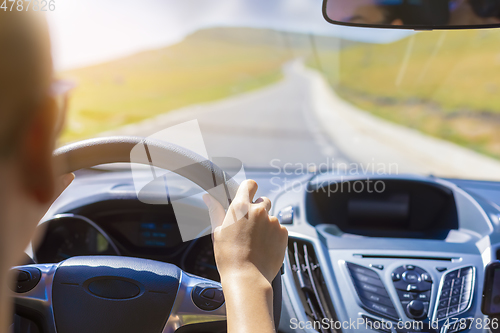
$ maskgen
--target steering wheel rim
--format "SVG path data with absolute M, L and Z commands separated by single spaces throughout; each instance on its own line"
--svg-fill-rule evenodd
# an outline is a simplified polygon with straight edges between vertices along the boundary
M 61 173 L 68 173 L 102 164 L 113 163 L 131 163 L 131 154 L 135 155 L 132 162 L 165 169 L 174 172 L 190 180 L 209 193 L 227 210 L 238 189 L 239 185 L 235 180 L 231 178 L 216 164 L 190 150 L 174 144 L 148 138 L 119 136 L 117 137 L 108 137 L 85 140 L 67 145 L 58 149 L 54 153 L 55 160 L 62 168 Z
M 61 173 L 67 173 L 101 164 L 121 162 L 130 162 L 131 152 L 135 151 L 133 162 L 161 168 L 174 172 L 190 180 L 208 192 L 227 209 L 238 188 L 238 183 L 228 176 L 220 167 L 203 157 L 189 150 L 174 144 L 161 141 L 137 137 L 109 137 L 87 140 L 71 144 L 58 149 L 54 153 L 54 158 L 62 168 Z M 15 296 L 16 304 L 22 307 L 33 308 L 54 318 L 54 332 L 56 327 L 54 311 L 52 305 L 52 286 L 62 274 L 55 275 L 59 268 L 69 266 L 66 270 L 75 269 L 83 265 L 95 266 L 94 262 L 111 262 L 104 265 L 109 269 L 115 259 L 126 267 L 136 258 L 105 259 L 97 259 L 97 257 L 81 257 L 76 260 L 80 266 L 74 265 L 75 260 L 69 259 L 57 265 L 31 265 L 16 267 L 19 271 L 27 268 L 39 270 L 45 286 L 37 286 L 27 294 Z M 197 285 L 210 285 L 211 281 L 186 274 L 177 268 L 180 272 L 178 280 L 179 287 L 166 324 L 163 332 L 172 332 L 181 325 L 186 324 L 179 312 L 186 311 L 184 307 L 193 308 L 191 293 Z M 275 326 L 277 332 L 281 313 L 281 276 L 279 272 L 272 283 L 273 289 L 273 305 Z M 225 304 L 215 310 L 214 314 L 218 321 L 221 317 L 221 311 L 225 312 Z M 143 262 L 151 260 L 139 259 L 136 264 L 150 267 Z M 93 279 L 98 279 L 99 276 L 79 282 L 83 286 Z M 202 316 L 204 322 L 212 322 L 206 316 Z M 162 267 L 174 265 L 158 262 Z M 127 279 L 129 276 L 120 276 L 119 279 Z M 211 288 L 217 288 L 213 283 Z M 45 292 L 36 289 L 43 288 Z M 58 290 L 54 289 L 57 295 Z

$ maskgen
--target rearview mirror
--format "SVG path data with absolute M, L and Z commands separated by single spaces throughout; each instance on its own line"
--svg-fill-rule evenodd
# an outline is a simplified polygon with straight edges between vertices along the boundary
M 333 24 L 364 27 L 382 28 L 426 30 L 443 29 L 471 29 L 500 27 L 500 0 L 323 0 L 323 14 L 326 20 Z

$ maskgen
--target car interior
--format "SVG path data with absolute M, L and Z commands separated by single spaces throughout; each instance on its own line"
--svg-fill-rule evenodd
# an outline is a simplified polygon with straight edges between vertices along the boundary
M 479 87 L 472 84 L 454 94 L 452 87 L 463 88 L 443 63 L 426 65 L 427 57 L 436 63 L 447 42 L 457 36 L 455 47 L 469 35 L 489 46 L 500 25 L 500 8 L 497 1 L 451 0 L 313 0 L 295 2 L 307 7 L 323 30 L 332 29 L 338 36 L 298 32 L 281 32 L 277 26 L 265 33 L 240 30 L 235 34 L 216 21 L 206 23 L 207 29 L 184 38 L 191 43 L 211 43 L 221 37 L 225 42 L 205 52 L 180 42 L 173 48 L 108 63 L 111 80 L 102 64 L 67 72 L 74 76 L 81 75 L 81 90 L 99 91 L 127 104 L 129 96 L 116 94 L 107 85 L 120 89 L 142 89 L 138 82 L 161 70 L 165 76 L 176 75 L 173 70 L 148 65 L 161 58 L 189 60 L 182 52 L 198 53 L 198 60 L 218 56 L 243 40 L 251 46 L 207 69 L 194 68 L 197 73 L 209 75 L 235 59 L 260 57 L 265 47 L 275 47 L 278 36 L 282 45 L 266 66 L 278 66 L 279 70 L 250 83 L 248 90 L 227 90 L 227 94 L 172 107 L 178 110 L 143 121 L 137 127 L 131 122 L 78 135 L 71 113 L 65 138 L 53 156 L 77 177 L 51 207 L 38 226 L 37 237 L 26 251 L 26 264 L 11 268 L 17 282 L 12 292 L 15 309 L 12 331 L 29 333 L 152 332 L 160 333 L 227 332 L 224 296 L 214 255 L 208 211 L 201 196 L 208 192 L 227 209 L 243 177 L 258 182 L 258 196 L 267 196 L 272 202 L 271 214 L 290 232 L 283 268 L 273 282 L 273 308 L 277 332 L 380 332 L 494 332 L 498 327 L 495 317 L 500 313 L 500 290 L 493 263 L 500 259 L 500 166 L 499 141 L 467 145 L 457 134 L 440 136 L 421 126 L 437 127 L 438 117 L 449 126 L 498 126 L 498 114 L 475 102 L 462 106 L 460 96 Z M 274 3 L 242 1 L 243 15 L 275 14 Z M 430 115 L 410 125 L 385 115 L 399 112 L 406 118 L 425 109 Z M 122 70 L 135 62 L 140 63 L 133 73 L 148 73 L 139 79 L 115 76 L 113 70 Z M 84 100 L 77 87 L 74 95 L 80 118 L 95 111 Z M 198 118 L 200 135 L 175 129 L 175 125 Z M 455 99 L 457 115 L 439 104 L 446 92 Z M 214 94 L 202 79 L 176 77 L 179 86 L 200 84 Z M 418 38 L 436 38 L 420 52 Z M 166 1 L 162 10 L 175 12 L 175 1 Z M 245 59 L 249 74 L 262 69 Z M 396 60 L 385 53 L 381 50 L 401 50 Z M 477 19 L 459 21 L 466 9 Z M 147 94 L 147 99 L 161 98 L 162 89 Z M 413 67 L 411 52 L 418 53 L 418 70 Z M 93 115 L 98 121 L 112 123 L 112 117 Z M 280 11 L 286 11 L 291 2 L 278 1 Z M 165 92 L 167 97 L 184 94 L 181 89 Z M 384 86 L 393 66 L 395 80 Z M 161 135 L 152 134 L 170 126 L 174 129 Z M 453 67 L 456 72 L 467 63 L 465 59 Z M 481 73 L 495 76 L 493 66 Z M 353 170 L 354 164 L 375 166 Z M 350 71 L 334 73 L 346 64 Z M 426 86 L 434 90 L 417 96 Z M 398 165 L 396 173 L 387 169 L 390 165 Z M 483 52 L 478 41 L 472 50 Z M 451 47 L 442 52 L 460 53 Z M 243 20 L 233 26 L 251 25 Z M 222 11 L 223 4 L 208 14 Z M 491 99 L 496 91 L 491 82 Z

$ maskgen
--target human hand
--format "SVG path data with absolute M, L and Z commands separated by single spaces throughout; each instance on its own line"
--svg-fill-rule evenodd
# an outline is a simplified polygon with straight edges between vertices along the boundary
M 271 202 L 268 198 L 262 197 L 253 202 L 258 186 L 254 180 L 246 180 L 241 184 L 235 197 L 226 214 L 221 204 L 208 194 L 205 194 L 203 198 L 209 210 L 212 226 L 215 258 L 222 281 L 239 279 L 243 277 L 262 275 L 270 284 L 282 266 L 288 239 L 287 229 L 281 225 L 276 217 L 267 215 L 271 207 Z

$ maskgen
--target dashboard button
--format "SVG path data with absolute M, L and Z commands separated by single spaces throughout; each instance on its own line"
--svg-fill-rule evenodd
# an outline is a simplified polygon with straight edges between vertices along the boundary
M 31 279 L 31 274 L 29 272 L 25 271 L 19 271 L 19 273 L 17 277 L 17 282 L 23 282 L 27 281 Z
M 223 291 L 220 289 L 215 289 L 215 293 L 214 300 L 218 302 L 224 303 L 225 300 L 224 297 Z
M 391 276 L 393 281 L 395 282 L 401 280 L 401 274 L 396 272 L 393 272 Z
M 409 291 L 414 291 L 418 290 L 418 286 L 413 284 L 408 284 L 406 290 Z
M 421 275 L 422 279 L 423 280 L 427 282 L 431 282 L 432 284 L 432 279 L 430 275 L 428 273 L 424 273 Z
M 462 292 L 462 286 L 456 286 L 458 287 L 453 287 L 451 294 L 453 296 L 457 296 L 461 294 Z
M 452 271 L 447 274 L 446 273 L 445 281 L 448 281 L 456 279 L 458 277 L 459 271 L 457 270 L 453 271 Z
M 408 270 L 414 270 L 415 268 L 415 266 L 413 265 L 405 265 L 405 269 Z
M 215 289 L 211 288 L 207 289 L 206 289 L 201 292 L 201 296 L 208 299 L 214 299 L 215 297 Z
M 442 319 L 446 317 L 447 315 L 447 309 L 442 309 L 444 310 L 439 310 L 437 313 L 437 317 L 438 319 Z
M 449 299 L 447 298 L 448 299 L 441 300 L 438 304 L 438 309 L 443 309 L 448 307 L 449 303 Z
M 435 267 L 438 272 L 443 272 L 447 270 L 447 267 Z
M 428 292 L 423 292 L 418 294 L 417 299 L 424 302 L 429 302 L 430 300 L 430 291 L 426 291 Z
M 465 283 L 464 283 L 462 287 L 462 292 L 469 291 L 472 289 L 472 281 L 469 282 Z
M 379 304 L 369 301 L 365 300 L 363 303 L 367 308 L 368 309 L 379 313 L 387 316 L 394 319 L 399 319 L 399 317 L 397 313 L 393 307 L 391 306 L 387 306 Z
M 379 279 L 379 277 L 377 273 L 372 270 L 362 266 L 355 264 L 351 263 L 347 263 L 347 265 L 349 269 L 352 273 L 357 273 L 373 277 Z
M 389 297 L 385 297 L 380 295 L 367 292 L 363 292 L 362 294 L 361 292 L 361 298 L 363 298 L 369 301 L 380 304 L 388 306 L 393 307 L 393 304 Z
M 225 302 L 221 287 L 210 285 L 199 285 L 193 288 L 192 295 L 192 299 L 196 306 L 201 309 L 207 311 L 212 311 L 217 309 Z
M 458 305 L 460 300 L 460 296 L 452 296 L 450 299 L 450 301 L 449 305 L 452 306 Z
M 464 302 L 464 303 L 459 304 L 458 311 L 460 312 L 466 310 L 468 306 L 468 302 Z
M 32 267 L 23 267 L 23 270 L 14 269 L 11 271 L 14 275 L 14 278 L 16 282 L 15 286 L 12 286 L 12 290 L 17 293 L 22 293 L 27 292 L 33 289 L 37 285 L 41 278 L 41 272 L 38 268 Z
M 371 264 L 370 266 L 377 269 L 382 270 L 384 269 L 384 266 L 382 265 L 377 265 Z
M 460 297 L 460 302 L 468 302 L 470 298 L 471 294 L 470 291 L 465 291 L 467 292 L 462 293 Z
M 448 289 L 451 288 L 452 284 L 452 281 L 450 280 L 448 281 L 444 281 L 443 284 L 442 288 L 444 289 Z
M 280 224 L 284 224 L 289 225 L 293 224 L 294 216 L 294 208 L 291 206 L 289 206 L 285 208 L 278 213 L 278 219 L 280 223 Z
M 453 306 L 449 308 L 448 311 L 448 316 L 453 315 L 457 313 L 458 313 L 458 306 Z
M 362 283 L 357 283 L 361 292 L 364 291 L 373 293 L 378 294 L 385 297 L 388 297 L 388 295 L 385 289 L 385 288 L 378 287 L 365 283 L 364 283 L 360 282 Z
M 473 275 L 466 275 L 462 277 L 463 281 L 463 283 L 471 283 Z
M 353 274 L 353 277 L 357 282 L 362 283 L 367 283 L 376 286 L 380 287 L 384 287 L 384 286 L 380 280 L 380 279 L 360 274 Z
M 460 270 L 460 276 L 471 276 L 472 278 L 473 272 L 473 268 L 471 267 L 465 267 Z
M 441 294 L 441 298 L 448 298 L 450 297 L 451 289 L 444 289 L 446 290 L 442 290 Z
M 424 317 L 427 314 L 426 309 L 427 305 L 422 302 L 417 300 L 413 300 L 408 304 L 406 308 L 407 312 L 411 318 L 415 318 L 416 319 Z
M 411 283 L 416 283 L 420 282 L 420 277 L 417 273 L 408 271 L 405 271 L 402 276 L 405 281 Z
M 410 301 L 416 298 L 418 294 L 417 293 L 409 292 L 405 291 L 397 290 L 399 298 L 402 301 Z

